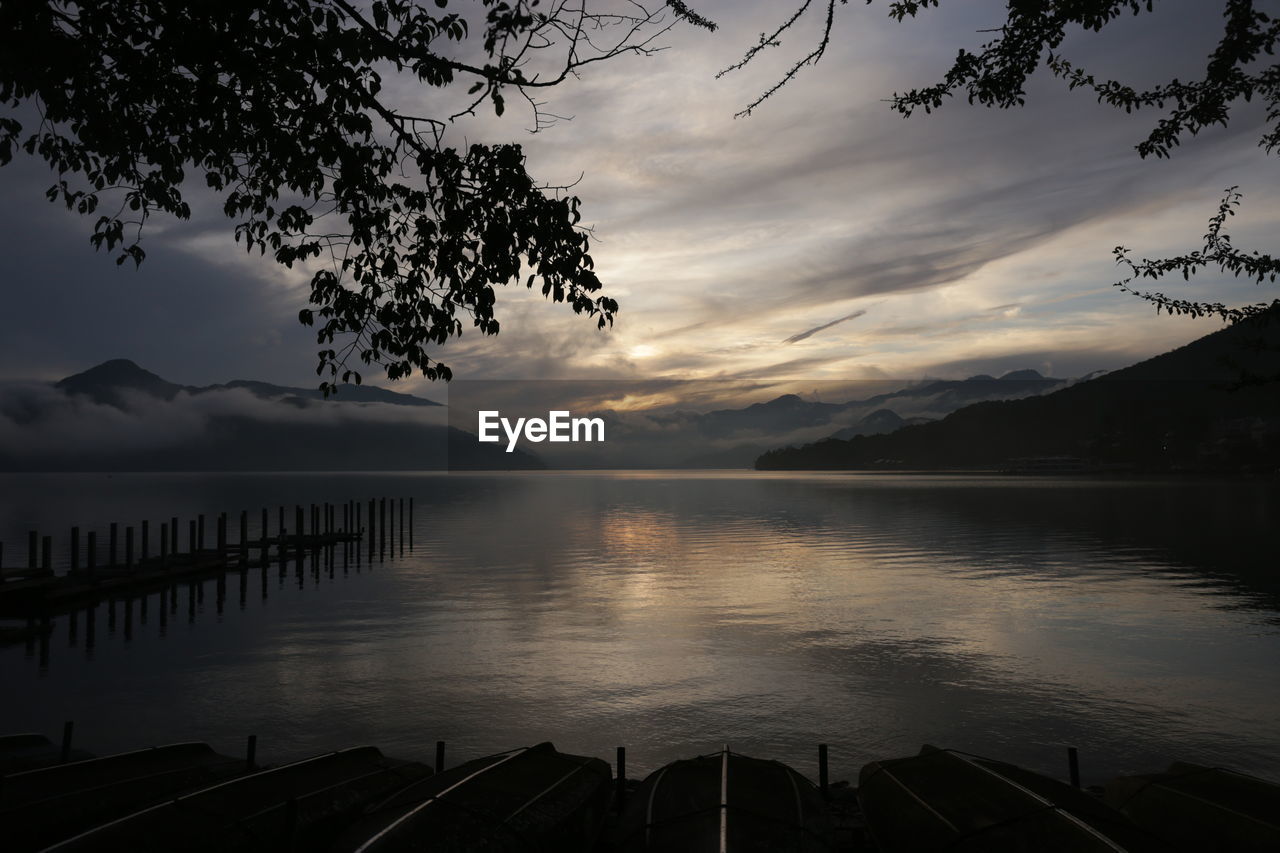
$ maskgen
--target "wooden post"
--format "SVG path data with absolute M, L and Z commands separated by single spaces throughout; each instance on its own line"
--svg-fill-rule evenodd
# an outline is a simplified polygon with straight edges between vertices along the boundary
M 409 501 L 409 546 L 411 551 L 413 547 L 413 522 L 414 502 L 414 498 L 410 496 Z
M 257 735 L 249 735 L 247 743 L 245 772 L 252 772 L 257 769 L 256 760 Z
M 400 543 L 401 549 L 403 549 L 405 538 L 405 502 L 403 498 L 399 498 L 399 521 Z
M 179 538 L 178 521 L 177 517 L 172 517 L 170 521 L 170 535 L 171 555 L 176 556 L 179 550 Z
M 1078 752 L 1076 747 L 1067 747 L 1070 782 L 1073 787 L 1078 789 L 1081 787 L 1078 757 Z
M 217 519 L 216 541 L 218 557 L 220 566 L 225 565 L 227 553 L 227 518 L 225 513 L 221 513 Z
M 38 566 L 38 533 L 34 530 L 30 530 L 28 536 L 28 569 L 35 570 Z
M 358 534 L 362 534 L 363 530 L 362 526 L 363 522 L 362 515 L 362 503 L 356 501 L 355 506 L 355 532 Z
M 118 544 L 118 522 L 111 522 L 109 526 L 109 545 L 108 562 L 109 566 L 114 567 L 117 565 Z
M 71 529 L 70 540 L 70 545 L 71 561 L 70 566 L 73 571 L 78 570 L 79 566 L 79 527 L 74 525 Z
M 169 526 L 166 524 L 161 524 L 160 554 L 160 564 L 162 570 L 166 570 L 168 566 L 169 536 Z
M 189 553 L 194 557 L 197 551 L 198 537 L 198 528 L 196 519 L 189 521 L 188 539 L 189 543 Z
M 134 528 L 131 526 L 127 526 L 125 532 L 125 565 L 128 570 L 132 571 L 134 567 L 133 563 L 134 541 Z
M 445 751 L 445 741 L 439 740 L 436 744 L 435 771 L 438 773 L 444 771 Z
M 379 536 L 380 550 L 385 550 L 386 542 L 386 499 L 384 496 L 379 503 Z
M 624 746 L 618 746 L 616 750 L 616 793 L 615 795 L 620 810 L 626 798 L 626 789 L 625 785 L 626 775 L 626 750 Z
M 64 726 L 61 747 L 61 763 L 65 764 L 70 761 L 71 746 L 74 727 L 74 721 L 65 721 Z
M 268 528 L 269 518 L 268 510 L 264 507 L 261 513 L 261 540 L 263 544 L 264 552 L 264 560 L 265 558 L 265 551 L 269 538 Z
M 820 792 L 825 799 L 828 795 L 829 789 L 828 760 L 828 746 L 825 744 L 819 744 L 819 784 Z
M 149 521 L 143 520 L 141 524 L 140 562 L 146 560 L 149 556 Z
M 192 549 L 193 553 L 198 550 L 203 550 L 205 543 L 205 530 L 204 515 L 200 513 L 197 517 L 197 537 Z
M 304 512 L 302 506 L 296 505 L 296 558 L 300 564 L 303 558 L 303 546 L 305 527 Z
M 96 532 L 90 531 L 87 535 L 87 558 L 86 563 L 90 581 L 92 581 L 95 568 L 96 568 Z
M 52 536 L 43 536 L 41 543 L 41 565 L 44 570 L 48 571 L 52 570 L 51 554 L 52 540 Z

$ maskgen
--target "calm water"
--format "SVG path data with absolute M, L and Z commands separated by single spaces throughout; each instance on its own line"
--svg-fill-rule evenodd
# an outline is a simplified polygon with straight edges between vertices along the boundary
M 0 475 L 0 532 L 9 566 L 25 561 L 25 530 L 53 532 L 62 550 L 68 528 L 154 520 L 195 514 L 250 509 L 255 535 L 259 507 L 277 505 L 387 496 L 416 498 L 413 549 L 334 566 L 228 575 L 224 605 L 208 580 L 190 616 L 191 589 L 181 584 L 175 599 L 135 601 L 117 603 L 114 625 L 103 603 L 93 615 L 58 616 L 43 667 L 38 644 L 0 646 L 0 731 L 38 730 L 56 739 L 63 719 L 76 719 L 77 745 L 98 752 L 197 738 L 234 753 L 256 732 L 262 759 L 275 762 L 341 746 L 372 743 L 391 753 L 430 760 L 436 739 L 448 741 L 450 762 L 548 738 L 567 751 L 605 756 L 625 744 L 632 775 L 721 746 L 787 761 L 813 777 L 817 742 L 829 742 L 834 775 L 850 779 L 865 761 L 914 753 L 924 742 L 970 750 L 1065 776 L 1064 746 L 1079 746 L 1086 782 L 1160 767 L 1173 758 L 1226 765 L 1272 778 L 1280 777 L 1280 585 L 1273 541 L 1280 491 L 1275 483 L 1098 482 L 990 477 L 754 474 L 750 472 L 538 472 L 512 475 Z

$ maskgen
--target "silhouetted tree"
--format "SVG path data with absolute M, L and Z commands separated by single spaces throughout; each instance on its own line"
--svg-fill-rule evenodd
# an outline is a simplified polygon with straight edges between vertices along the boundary
M 606 326 L 618 308 L 592 270 L 588 235 L 580 226 L 579 200 L 562 187 L 541 186 L 527 172 L 521 147 L 514 144 L 450 146 L 449 123 L 488 104 L 500 116 L 512 95 L 531 106 L 534 130 L 554 120 L 534 93 L 561 83 L 588 65 L 629 53 L 648 54 L 665 26 L 654 9 L 632 2 L 616 4 L 617 12 L 595 13 L 566 0 L 454 1 L 269 0 L 259 3 L 152 0 L 30 0 L 0 4 L 0 164 L 8 163 L 18 148 L 44 159 L 59 175 L 47 196 L 84 215 L 98 213 L 91 240 L 124 261 L 143 262 L 142 228 L 154 212 L 189 218 L 190 179 L 220 193 L 237 240 L 285 265 L 312 261 L 311 304 L 299 319 L 318 328 L 319 374 L 360 382 L 359 373 L 346 367 L 350 355 L 382 365 L 391 380 L 421 370 L 428 378 L 450 378 L 450 370 L 426 352 L 461 331 L 463 316 L 488 335 L 497 332 L 494 286 L 520 280 Z M 382 85 L 387 74 L 416 85 L 395 98 Z M 682 3 L 670 2 L 676 17 L 707 25 Z M 478 46 L 469 40 L 473 26 L 482 33 Z M 458 89 L 468 97 L 445 98 L 445 91 Z
M 1140 91 L 1119 81 L 1099 78 L 1058 52 L 1070 26 L 1097 32 L 1126 14 L 1139 15 L 1153 10 L 1154 0 L 1008 0 L 1005 23 L 991 31 L 999 34 L 975 51 L 962 47 L 939 84 L 892 95 L 890 104 L 905 117 L 921 110 L 928 114 L 959 93 L 971 103 L 1003 109 L 1025 105 L 1027 79 L 1043 67 L 1072 89 L 1090 89 L 1100 102 L 1128 112 L 1156 109 L 1164 113 L 1146 137 L 1135 146 L 1140 157 L 1168 157 L 1184 137 L 1214 125 L 1227 126 L 1233 105 L 1257 97 L 1267 109 L 1266 128 L 1258 144 L 1271 154 L 1280 144 L 1280 65 L 1258 61 L 1273 56 L 1280 37 L 1280 23 L 1255 7 L 1253 0 L 1221 0 L 1225 29 L 1199 80 L 1175 80 Z M 1235 187 L 1228 191 L 1206 235 L 1204 248 L 1182 256 L 1133 263 L 1124 247 L 1115 248 L 1117 262 L 1128 267 L 1130 275 L 1115 285 L 1173 314 L 1216 315 L 1231 323 L 1280 305 L 1280 299 L 1233 307 L 1219 303 L 1171 299 L 1160 293 L 1140 291 L 1129 286 L 1136 278 L 1158 278 L 1175 271 L 1187 277 L 1204 267 L 1216 266 L 1221 271 L 1274 283 L 1280 272 L 1280 258 L 1236 249 L 1221 228 L 1240 200 Z M 847 0 L 804 0 L 790 5 L 775 29 L 762 35 L 740 61 L 721 71 L 721 76 L 748 65 L 767 48 L 779 46 L 784 35 L 811 13 L 824 17 L 818 43 L 737 115 L 746 117 L 798 75 L 802 69 L 820 61 L 830 43 L 839 6 L 847 5 Z M 939 4 L 939 0 L 905 0 L 887 4 L 890 17 L 900 22 Z

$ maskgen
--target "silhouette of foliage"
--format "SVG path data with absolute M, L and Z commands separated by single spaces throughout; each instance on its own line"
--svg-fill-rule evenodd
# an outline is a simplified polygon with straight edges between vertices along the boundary
M 115 253 L 117 263 L 144 261 L 143 227 L 154 212 L 187 219 L 193 183 L 220 194 L 236 240 L 286 266 L 308 264 L 312 307 L 299 312 L 302 323 L 316 325 L 323 390 L 361 377 L 346 364 L 353 353 L 395 379 L 419 370 L 428 377 L 448 379 L 452 371 L 429 354 L 429 348 L 461 333 L 465 316 L 486 335 L 498 333 L 494 286 L 519 281 L 607 326 L 619 307 L 600 292 L 576 196 L 532 179 L 519 144 L 451 145 L 450 124 L 488 104 L 501 116 L 513 94 L 528 103 L 535 131 L 556 120 L 534 93 L 556 86 L 594 62 L 655 51 L 654 40 L 671 25 L 638 2 L 618 3 L 616 12 L 598 13 L 566 0 L 435 0 L 431 4 L 397 0 L 270 0 L 264 3 L 176 3 L 163 0 L 53 0 L 0 5 L 0 166 L 21 150 L 45 160 L 59 176 L 46 195 L 85 216 L 97 213 L 91 243 Z M 709 26 L 680 2 L 669 3 L 676 17 Z M 383 79 L 390 74 L 411 97 L 391 98 Z
M 1141 157 L 1168 158 L 1183 138 L 1215 125 L 1228 126 L 1232 106 L 1258 98 L 1266 108 L 1265 130 L 1258 144 L 1272 154 L 1280 144 L 1280 66 L 1263 58 L 1274 56 L 1280 37 L 1280 21 L 1255 8 L 1253 0 L 1221 0 L 1224 20 L 1223 35 L 1208 58 L 1202 79 L 1189 81 L 1174 80 L 1140 91 L 1117 80 L 1099 79 L 1058 51 L 1071 26 L 1097 32 L 1125 15 L 1136 16 L 1153 11 L 1154 0 L 1044 0 L 1040 2 L 1008 1 L 1005 23 L 991 31 L 999 34 L 973 51 L 961 48 L 940 83 L 891 95 L 891 106 L 907 118 L 920 109 L 929 114 L 960 93 L 971 103 L 1003 109 L 1025 105 L 1027 79 L 1043 67 L 1072 89 L 1091 89 L 1098 101 L 1129 113 L 1151 108 L 1165 113 L 1135 149 Z M 1218 315 L 1230 323 L 1258 313 L 1270 303 L 1230 307 L 1218 303 L 1168 299 L 1162 295 L 1134 291 L 1126 286 L 1134 277 L 1157 277 L 1175 270 L 1187 276 L 1212 263 L 1225 272 L 1273 282 L 1280 273 L 1280 259 L 1256 253 L 1244 254 L 1234 249 L 1220 227 L 1240 198 L 1232 189 L 1214 219 L 1203 252 L 1133 265 L 1123 247 L 1115 249 L 1119 263 L 1130 265 L 1132 276 L 1117 286 L 1174 314 Z M 838 5 L 847 5 L 847 0 L 803 1 L 794 6 L 774 32 L 763 34 L 740 61 L 721 71 L 722 76 L 754 61 L 765 48 L 780 46 L 783 36 L 811 12 L 825 16 L 818 44 L 737 115 L 749 115 L 807 67 L 819 61 L 830 43 Z M 889 16 L 899 22 L 939 5 L 939 0 L 906 0 L 888 3 Z
M 1129 269 L 1129 275 L 1114 285 L 1130 294 L 1154 304 L 1158 313 L 1161 309 L 1173 315 L 1208 316 L 1215 315 L 1231 323 L 1267 312 L 1269 308 L 1280 306 L 1280 299 L 1237 307 L 1229 307 L 1221 303 L 1203 303 L 1169 298 L 1163 294 L 1135 289 L 1130 283 L 1143 278 L 1157 280 L 1171 273 L 1181 273 L 1185 281 L 1205 267 L 1216 266 L 1221 272 L 1253 279 L 1255 283 L 1275 282 L 1280 273 L 1280 265 L 1275 258 L 1255 251 L 1246 253 L 1234 247 L 1229 236 L 1222 229 L 1228 216 L 1234 216 L 1242 195 L 1236 186 L 1227 189 L 1216 214 L 1210 219 L 1203 248 L 1184 255 L 1154 260 L 1133 261 L 1125 247 L 1119 245 L 1114 251 L 1117 263 Z

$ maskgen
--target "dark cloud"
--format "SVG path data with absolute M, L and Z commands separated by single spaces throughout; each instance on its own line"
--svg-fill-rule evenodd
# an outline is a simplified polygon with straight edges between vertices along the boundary
M 792 344 L 806 339 L 815 334 L 849 320 L 863 316 L 867 313 L 866 310 L 861 309 L 826 323 L 786 338 L 782 343 L 787 344 Z

